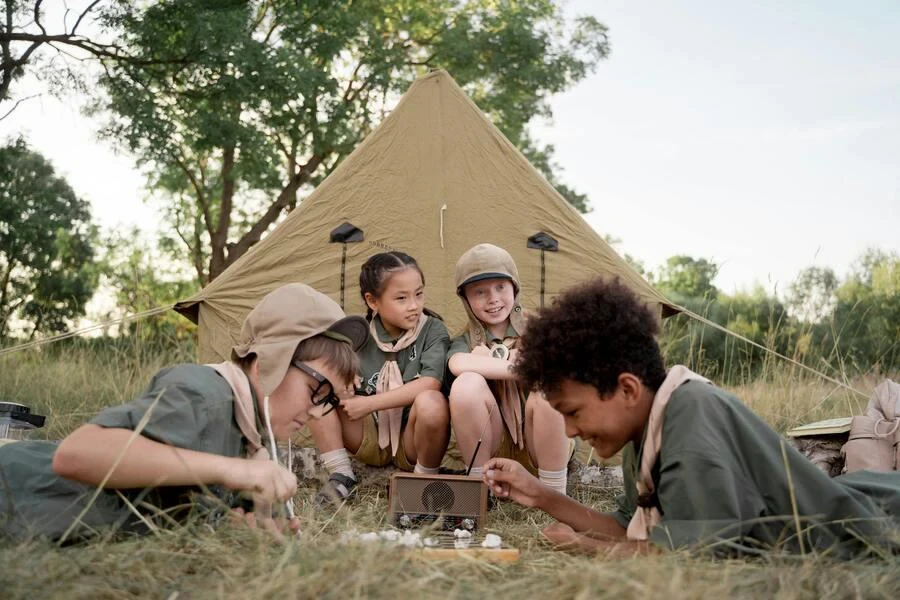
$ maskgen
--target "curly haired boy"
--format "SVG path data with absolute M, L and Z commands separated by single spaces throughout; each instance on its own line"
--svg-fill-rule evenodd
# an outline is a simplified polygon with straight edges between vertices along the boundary
M 859 472 L 831 479 L 789 445 L 736 398 L 680 365 L 666 371 L 656 339 L 659 327 L 657 318 L 623 283 L 599 279 L 567 291 L 533 321 L 521 340 L 521 353 L 515 369 L 528 388 L 542 390 L 552 406 L 564 416 L 567 436 L 581 436 L 605 459 L 623 450 L 624 492 L 614 513 L 601 513 L 543 485 L 513 460 L 493 459 L 485 464 L 484 479 L 497 495 L 544 510 L 559 521 L 545 529 L 543 534 L 558 546 L 579 550 L 634 554 L 657 549 L 701 548 L 728 554 L 757 553 L 775 549 L 791 552 L 809 550 L 844 557 L 863 555 L 880 546 L 898 549 L 891 531 L 900 525 L 900 473 Z

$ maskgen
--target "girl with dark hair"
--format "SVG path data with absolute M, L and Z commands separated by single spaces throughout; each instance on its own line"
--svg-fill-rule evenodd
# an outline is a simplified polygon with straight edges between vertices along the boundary
M 421 473 L 437 473 L 448 443 L 450 415 L 447 401 L 441 391 L 449 339 L 447 328 L 439 316 L 425 308 L 424 275 L 414 259 L 403 252 L 393 251 L 374 255 L 367 260 L 360 272 L 360 292 L 367 306 L 370 335 L 360 353 L 360 381 L 355 395 L 343 399 L 341 410 L 314 423 L 310 428 L 330 477 L 320 496 L 320 500 L 341 501 L 348 497 L 357 483 L 350 462 L 350 452 L 363 463 L 375 466 L 385 466 L 392 463 L 403 470 Z

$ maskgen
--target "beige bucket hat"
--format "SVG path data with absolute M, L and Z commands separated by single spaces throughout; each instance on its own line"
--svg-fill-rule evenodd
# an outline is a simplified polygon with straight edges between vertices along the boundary
M 278 386 L 284 378 L 295 350 L 302 341 L 321 334 L 350 344 L 354 351 L 359 351 L 368 337 L 368 323 L 360 316 L 346 316 L 340 306 L 329 297 L 305 284 L 293 283 L 278 288 L 266 295 L 247 315 L 243 324 L 239 343 L 233 347 L 233 355 L 243 358 L 254 352 L 258 359 L 259 379 L 262 395 L 270 395 Z
M 457 293 L 461 298 L 469 319 L 468 327 L 470 348 L 486 343 L 487 339 L 483 324 L 474 315 L 464 293 L 465 286 L 475 282 L 487 279 L 509 279 L 513 284 L 515 296 L 514 305 L 509 316 L 511 324 L 519 335 L 525 332 L 526 318 L 519 301 L 520 282 L 516 265 L 512 257 L 506 250 L 492 244 L 484 243 L 475 246 L 464 253 L 456 263 L 456 277 Z

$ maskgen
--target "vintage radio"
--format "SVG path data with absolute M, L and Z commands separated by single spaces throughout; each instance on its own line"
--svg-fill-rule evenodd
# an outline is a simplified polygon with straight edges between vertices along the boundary
M 480 479 L 456 475 L 431 475 L 397 472 L 391 476 L 388 507 L 390 523 L 402 528 L 418 528 L 432 526 L 445 530 L 462 529 L 473 531 L 484 529 L 486 522 L 488 489 Z

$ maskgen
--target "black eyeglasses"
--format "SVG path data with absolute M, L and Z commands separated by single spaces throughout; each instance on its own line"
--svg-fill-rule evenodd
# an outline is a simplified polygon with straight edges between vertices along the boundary
M 296 361 L 291 364 L 317 381 L 318 384 L 312 394 L 311 399 L 313 406 L 322 406 L 326 405 L 329 407 L 321 414 L 325 416 L 340 405 L 340 400 L 334 391 L 332 383 L 325 377 L 310 367 L 300 361 Z

